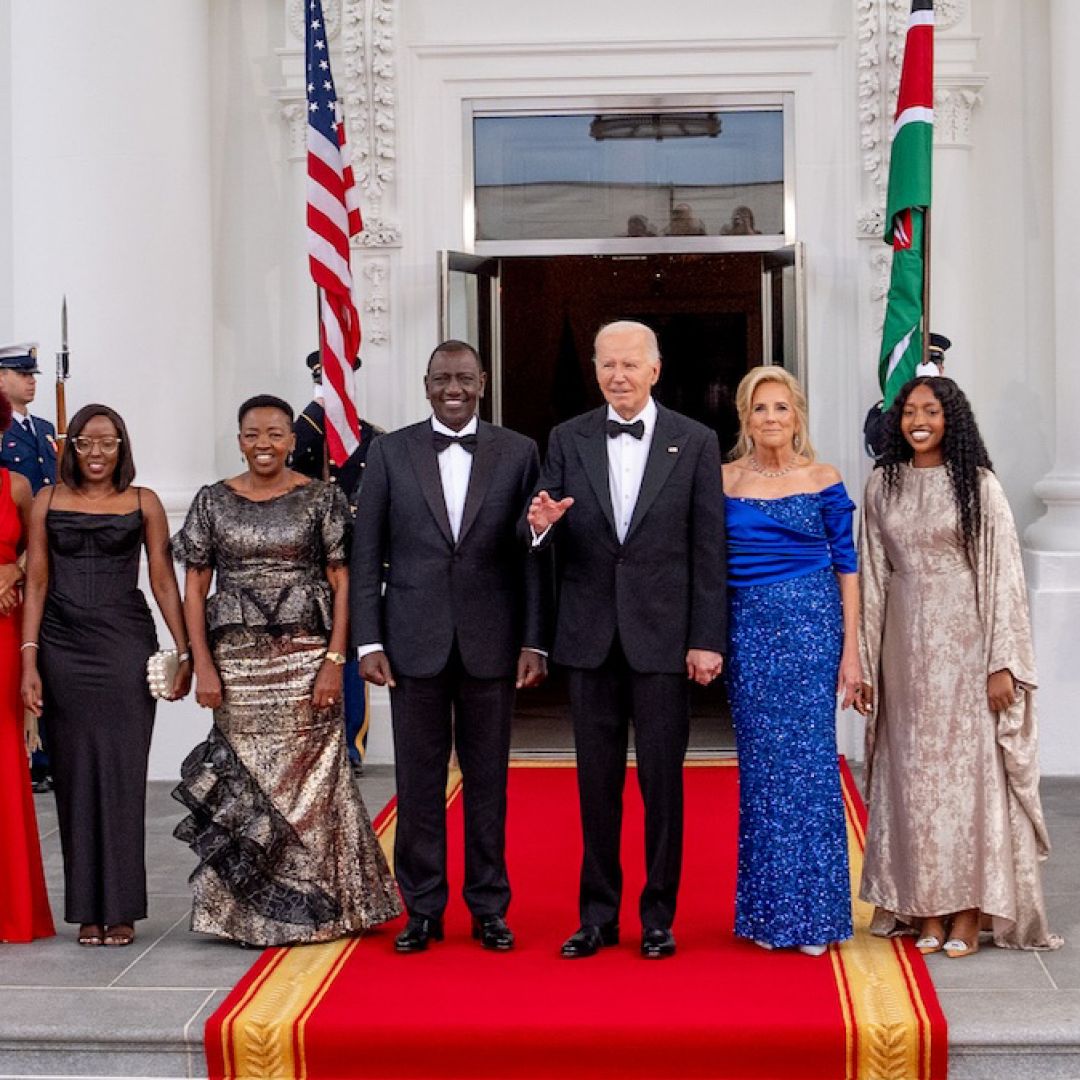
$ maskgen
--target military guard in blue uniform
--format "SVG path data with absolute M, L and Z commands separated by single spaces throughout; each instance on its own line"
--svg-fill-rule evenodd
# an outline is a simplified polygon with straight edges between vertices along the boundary
M 48 420 L 29 414 L 29 406 L 36 394 L 36 377 L 39 372 L 36 342 L 0 347 L 0 389 L 9 399 L 13 408 L 12 423 L 0 438 L 0 465 L 26 477 L 35 495 L 42 487 L 54 485 L 56 481 L 57 449 L 55 428 Z M 47 753 L 40 750 L 34 753 L 31 765 L 32 789 L 39 794 L 53 789 Z M 39 735 L 44 745 L 46 739 L 44 717 L 39 723 Z
M 316 351 L 309 354 L 306 361 L 316 387 L 315 397 L 296 418 L 294 425 L 296 440 L 292 468 L 315 479 L 322 479 L 325 453 L 325 413 L 321 395 L 322 373 L 320 353 Z M 344 680 L 343 695 L 347 749 L 354 772 L 362 773 L 369 721 L 366 683 L 359 676 L 358 663 L 352 650 L 343 673 Z M 355 516 L 358 491 L 372 441 L 385 432 L 380 428 L 360 418 L 360 445 L 341 468 L 330 463 L 329 479 L 341 487 Z
M 29 406 L 36 394 L 36 376 L 40 370 L 37 364 L 37 344 L 25 343 L 0 348 L 0 387 L 13 405 L 13 420 L 0 445 L 0 465 L 23 475 L 28 479 L 35 494 L 44 486 L 55 484 L 57 449 L 55 428 L 49 421 L 29 413 Z

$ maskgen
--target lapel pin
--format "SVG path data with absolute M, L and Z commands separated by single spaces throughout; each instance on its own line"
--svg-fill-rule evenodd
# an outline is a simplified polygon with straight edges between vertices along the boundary
M 677 446 L 672 445 L 667 448 L 667 452 L 670 454 L 676 454 L 680 451 Z

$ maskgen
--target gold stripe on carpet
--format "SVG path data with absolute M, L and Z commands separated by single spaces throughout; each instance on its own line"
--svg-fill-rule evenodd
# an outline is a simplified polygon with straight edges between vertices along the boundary
M 246 1078 L 256 1077 L 287 1078 L 306 1076 L 305 1043 L 306 1022 L 359 942 L 359 937 L 330 942 L 281 948 L 221 1027 L 227 1077 Z M 396 808 L 392 808 L 380 824 L 378 834 L 381 846 L 392 868 L 397 819 Z M 449 771 L 446 793 L 448 806 L 461 793 L 461 770 L 454 768 Z
M 854 937 L 830 950 L 841 1007 L 847 1029 L 847 1075 L 858 1080 L 909 1080 L 930 1075 L 930 1021 L 907 958 L 897 940 L 875 937 L 869 930 L 874 907 L 858 899 L 865 837 L 845 776 L 844 789 L 853 909 Z

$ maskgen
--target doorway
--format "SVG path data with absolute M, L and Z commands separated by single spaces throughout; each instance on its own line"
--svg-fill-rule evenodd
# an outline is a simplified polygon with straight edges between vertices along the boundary
M 462 338 L 476 344 L 490 373 L 485 416 L 535 439 L 543 456 L 552 427 L 603 402 L 593 373 L 592 344 L 597 329 L 615 319 L 633 319 L 651 326 L 658 335 L 662 360 L 661 377 L 655 389 L 656 400 L 714 429 L 725 454 L 734 446 L 738 430 L 734 391 L 747 369 L 762 363 L 779 363 L 802 377 L 801 331 L 801 250 L 798 245 L 769 252 L 614 254 L 489 257 L 442 252 L 440 336 Z M 513 743 L 515 752 L 561 752 L 573 747 L 564 677 L 557 669 L 543 687 L 519 695 L 515 714 Z M 712 752 L 734 749 L 734 738 L 722 679 L 711 687 L 692 689 L 691 751 Z

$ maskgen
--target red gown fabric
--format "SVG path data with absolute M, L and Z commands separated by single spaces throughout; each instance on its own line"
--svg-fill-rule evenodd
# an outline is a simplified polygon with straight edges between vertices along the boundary
M 21 607 L 0 618 L 0 942 L 22 942 L 52 936 L 55 932 L 47 895 L 23 732 L 23 708 L 20 696 L 20 641 Z M 10 473 L 0 468 L 0 564 L 15 562 L 22 523 L 12 497 Z

